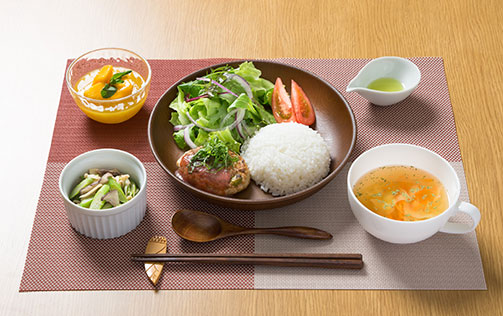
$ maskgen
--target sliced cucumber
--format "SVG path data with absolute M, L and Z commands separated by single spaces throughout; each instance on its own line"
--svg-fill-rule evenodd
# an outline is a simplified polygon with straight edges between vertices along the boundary
M 87 177 L 74 187 L 71 192 L 69 196 L 70 199 L 72 199 L 79 194 L 80 191 L 85 187 L 89 185 L 95 181 L 95 179 L 91 177 Z
M 105 184 L 97 191 L 91 203 L 89 208 L 92 209 L 101 209 L 104 205 L 106 202 L 102 200 L 103 196 L 110 191 L 110 186 L 107 184 Z
M 79 204 L 79 206 L 87 208 L 89 208 L 89 206 L 90 206 L 93 199 L 93 197 L 90 197 L 90 198 L 82 200 Z
M 104 209 L 109 209 L 113 207 L 113 205 L 109 203 L 105 203 L 103 207 L 101 208 Z
M 120 184 L 112 177 L 111 176 L 108 180 L 108 185 L 110 186 L 110 190 L 117 190 L 119 199 L 120 202 L 123 203 L 127 202 L 127 200 L 123 190 L 122 189 Z

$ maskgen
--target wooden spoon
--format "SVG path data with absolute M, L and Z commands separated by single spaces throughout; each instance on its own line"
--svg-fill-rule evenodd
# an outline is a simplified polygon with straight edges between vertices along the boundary
M 313 228 L 296 226 L 267 228 L 248 228 L 235 225 L 227 222 L 213 215 L 203 212 L 185 209 L 176 212 L 172 219 L 172 226 L 174 231 L 181 237 L 187 240 L 195 242 L 206 242 L 231 236 L 247 234 L 271 234 L 291 237 L 322 240 L 331 239 L 332 235 L 327 232 Z

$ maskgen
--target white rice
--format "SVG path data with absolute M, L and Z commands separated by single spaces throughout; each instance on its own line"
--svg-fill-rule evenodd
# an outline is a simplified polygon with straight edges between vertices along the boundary
M 265 191 L 275 196 L 290 194 L 303 190 L 317 183 L 329 173 L 330 156 L 327 144 L 317 132 L 307 126 L 296 123 L 281 123 L 279 124 L 272 124 L 262 128 L 251 138 L 243 144 L 242 155 L 249 168 L 253 180 Z

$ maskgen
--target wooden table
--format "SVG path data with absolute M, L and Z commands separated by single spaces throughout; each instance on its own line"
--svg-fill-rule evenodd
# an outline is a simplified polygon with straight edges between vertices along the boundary
M 1 109 L 2 179 L 1 183 L 2 201 L 0 279 L 0 315 L 131 315 L 135 314 L 210 315 L 258 315 L 355 314 L 450 315 L 473 314 L 495 315 L 503 311 L 503 270 L 501 262 L 503 223 L 502 219 L 503 201 L 502 133 L 503 101 L 503 22 L 503 6 L 499 0 L 477 1 L 473 0 L 373 1 L 332 0 L 316 1 L 275 0 L 233 1 L 212 0 L 208 1 L 1 1 L 0 8 L 1 67 L 0 73 Z M 148 58 L 193 58 L 216 57 L 266 58 L 285 57 L 310 58 L 372 58 L 385 55 L 410 56 L 443 56 L 471 200 L 481 210 L 482 220 L 477 231 L 488 291 L 306 291 L 302 290 L 178 291 L 54 292 L 18 293 L 28 243 L 52 133 L 66 61 L 94 48 L 111 46 L 124 47 L 139 52 Z

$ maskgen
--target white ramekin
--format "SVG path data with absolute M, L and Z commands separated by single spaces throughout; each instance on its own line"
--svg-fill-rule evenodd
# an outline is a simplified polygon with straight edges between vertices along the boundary
M 115 149 L 98 149 L 81 154 L 69 162 L 62 171 L 59 180 L 59 187 L 64 203 L 67 215 L 71 225 L 75 230 L 91 238 L 104 239 L 119 237 L 133 230 L 142 220 L 145 214 L 146 208 L 146 186 L 147 180 L 146 171 L 142 163 L 134 156 L 127 152 Z M 68 197 L 71 190 L 79 181 L 82 175 L 91 168 L 102 168 L 111 169 L 116 168 L 122 172 L 130 175 L 132 180 L 139 186 L 140 190 L 136 196 L 125 204 L 110 209 L 102 210 L 95 210 L 84 208 L 73 203 Z

